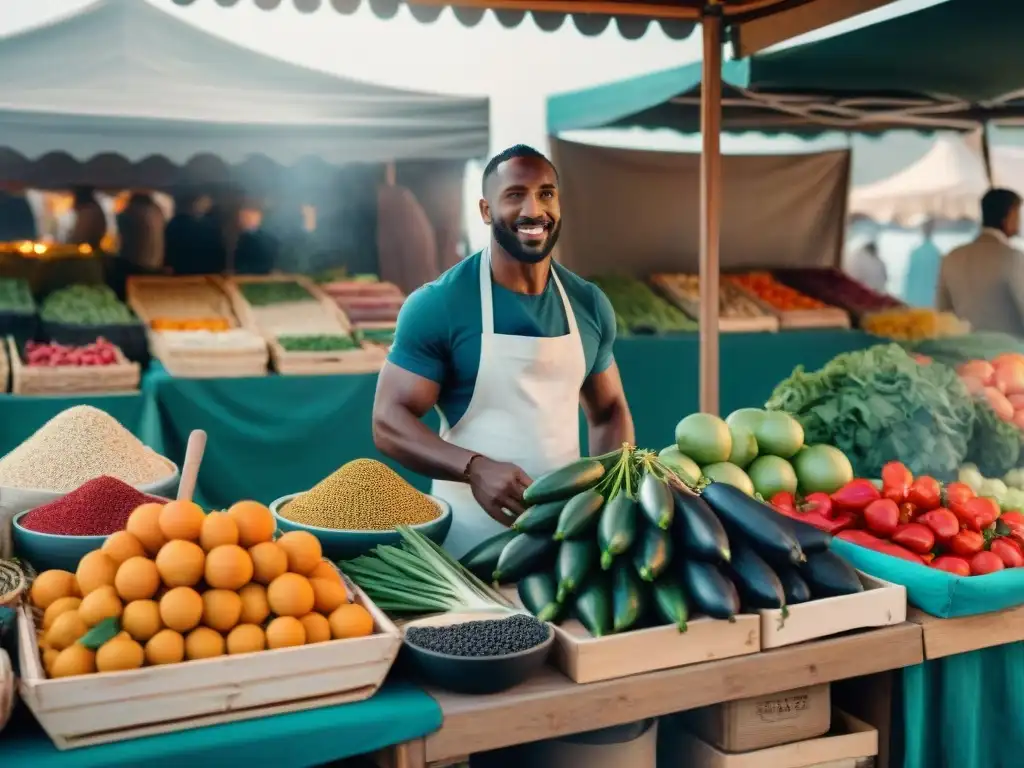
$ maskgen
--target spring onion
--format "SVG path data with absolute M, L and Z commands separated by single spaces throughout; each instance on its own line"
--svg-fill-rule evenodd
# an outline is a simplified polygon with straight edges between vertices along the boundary
M 508 600 L 468 571 L 434 542 L 408 526 L 399 526 L 397 530 L 403 539 L 399 546 L 379 545 L 371 553 L 340 564 L 342 571 L 357 584 L 381 609 L 390 613 L 426 613 L 444 611 L 471 611 L 517 610 Z

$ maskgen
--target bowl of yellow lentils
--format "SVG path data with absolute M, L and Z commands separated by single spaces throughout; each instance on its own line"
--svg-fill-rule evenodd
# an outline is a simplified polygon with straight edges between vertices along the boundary
M 332 560 L 350 559 L 365 554 L 378 545 L 397 544 L 402 539 L 396 529 L 400 525 L 410 526 L 439 545 L 443 543 L 452 523 L 451 507 L 444 501 L 420 492 L 384 463 L 370 459 L 357 459 L 346 464 L 307 491 L 283 496 L 269 505 L 280 531 L 302 530 L 310 532 L 319 539 L 325 556 Z

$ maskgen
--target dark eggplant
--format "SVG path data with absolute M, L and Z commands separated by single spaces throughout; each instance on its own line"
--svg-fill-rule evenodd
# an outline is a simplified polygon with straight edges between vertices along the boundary
M 701 495 L 723 523 L 731 536 L 734 532 L 749 542 L 762 557 L 773 561 L 778 560 L 799 565 L 807 559 L 793 530 L 785 525 L 785 519 L 770 507 L 731 485 L 718 482 L 713 482 L 704 488 Z
M 809 524 L 793 518 L 779 515 L 782 524 L 789 527 L 793 532 L 805 555 L 828 550 L 832 540 L 832 535 Z
M 740 598 L 735 586 L 715 565 L 693 560 L 686 560 L 680 568 L 680 575 L 685 593 L 691 600 L 694 607 L 700 612 L 712 618 L 735 621 L 735 615 L 740 612 Z
M 840 556 L 830 551 L 811 554 L 800 570 L 802 576 L 807 582 L 814 598 L 822 598 L 840 596 L 862 592 L 864 588 L 855 569 Z
M 650 524 L 666 531 L 671 525 L 674 514 L 674 506 L 671 491 L 666 483 L 649 472 L 645 472 L 640 482 L 638 495 L 639 505 Z
M 745 541 L 738 541 L 733 545 L 732 558 L 727 569 L 742 598 L 744 605 L 757 609 L 780 609 L 786 604 L 783 585 L 775 572 Z
M 776 567 L 775 570 L 782 585 L 786 600 L 786 604 L 790 606 L 810 601 L 812 597 L 810 588 L 797 569 L 791 565 L 785 564 Z
M 731 556 L 729 539 L 723 526 L 709 505 L 698 496 L 690 492 L 675 488 L 673 494 L 675 509 L 673 532 L 676 543 L 680 545 L 685 554 L 696 559 L 712 562 L 728 562 Z
M 460 563 L 468 570 L 479 578 L 487 582 L 491 581 L 500 556 L 506 544 L 520 534 L 516 530 L 508 529 L 482 542 L 468 552 L 460 559 Z

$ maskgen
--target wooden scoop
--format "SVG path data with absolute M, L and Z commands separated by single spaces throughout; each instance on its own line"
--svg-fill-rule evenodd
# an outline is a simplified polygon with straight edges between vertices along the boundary
M 207 435 L 204 430 L 193 430 L 190 434 L 188 441 L 184 460 L 180 475 L 177 501 L 191 501 L 195 490 L 199 471 L 206 445 Z

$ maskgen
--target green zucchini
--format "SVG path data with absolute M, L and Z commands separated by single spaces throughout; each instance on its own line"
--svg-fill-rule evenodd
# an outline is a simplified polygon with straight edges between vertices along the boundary
M 554 575 L 547 571 L 540 571 L 528 575 L 520 579 L 517 585 L 517 590 L 520 601 L 538 620 L 557 622 L 560 618 L 564 607 L 557 601 L 557 587 Z
M 576 616 L 592 636 L 596 638 L 610 634 L 613 629 L 612 622 L 611 593 L 606 579 L 601 575 L 597 575 L 586 583 L 583 588 L 576 596 L 574 603 Z
M 548 473 L 535 480 L 524 492 L 523 497 L 527 505 L 534 505 L 562 499 L 567 499 L 595 486 L 605 474 L 605 466 L 599 461 L 587 458 L 579 460 L 561 468 Z
M 669 486 L 649 472 L 646 472 L 640 482 L 638 497 L 641 509 L 651 524 L 666 531 L 671 525 L 674 514 L 674 502 Z
M 558 541 L 586 536 L 597 522 L 605 499 L 595 490 L 585 490 L 573 497 L 568 501 L 560 514 L 553 538 Z
M 564 501 L 560 500 L 537 505 L 528 509 L 516 519 L 511 528 L 519 532 L 525 532 L 550 534 L 554 532 L 561 512 L 565 505 Z
M 665 574 L 653 582 L 652 591 L 656 612 L 663 620 L 678 627 L 680 632 L 686 632 L 689 613 L 685 591 L 679 582 L 669 574 Z
M 517 536 L 518 532 L 514 530 L 506 530 L 482 542 L 465 554 L 460 560 L 461 565 L 483 581 L 490 581 L 497 566 L 498 560 L 505 545 Z
M 506 544 L 499 557 L 493 576 L 493 581 L 501 583 L 512 583 L 532 572 L 542 569 L 549 564 L 549 559 L 557 545 L 547 536 L 527 533 L 521 533 Z
M 564 540 L 560 545 L 555 564 L 555 576 L 557 584 L 557 598 L 558 602 L 564 602 L 568 595 L 574 593 L 584 582 L 590 573 L 595 570 L 599 557 L 599 551 L 596 543 L 592 538 Z
M 633 563 L 637 573 L 643 581 L 652 582 L 665 571 L 671 561 L 673 546 L 670 534 L 662 529 L 647 525 L 641 533 L 633 551 Z
M 614 558 L 629 550 L 637 536 L 637 503 L 624 492 L 620 492 L 605 504 L 602 510 L 598 525 L 597 539 L 601 552 L 601 569 L 608 570 L 611 566 Z
M 619 562 L 615 566 L 612 572 L 612 587 L 613 631 L 617 633 L 627 631 L 632 628 L 644 613 L 646 599 L 646 591 L 645 586 L 638 578 L 632 566 L 627 563 Z

